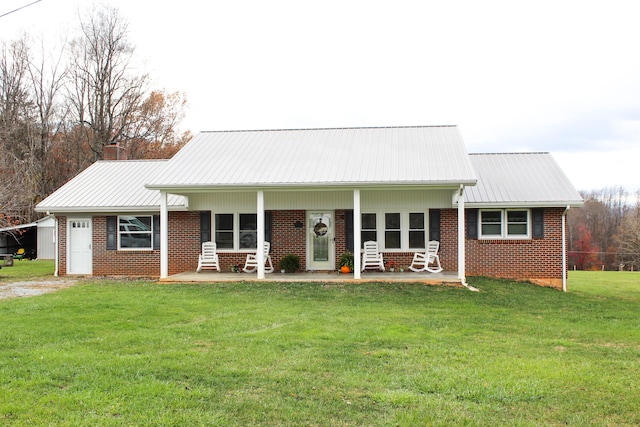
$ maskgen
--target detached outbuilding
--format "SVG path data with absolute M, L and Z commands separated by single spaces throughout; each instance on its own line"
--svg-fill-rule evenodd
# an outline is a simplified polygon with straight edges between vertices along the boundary
M 289 252 L 300 256 L 302 270 L 336 270 L 341 254 L 362 247 L 364 241 L 375 240 L 386 261 L 401 265 L 410 265 L 414 252 L 423 251 L 428 240 L 440 241 L 439 257 L 444 271 L 453 272 L 463 284 L 466 277 L 478 275 L 531 281 L 559 288 L 566 284 L 566 255 L 565 215 L 568 208 L 582 205 L 581 197 L 549 153 L 468 154 L 457 126 L 452 126 L 203 132 L 195 137 L 169 161 L 98 161 L 40 203 L 37 210 L 54 214 L 57 220 L 58 274 L 153 276 L 163 278 L 188 271 L 195 271 L 202 242 L 215 241 L 222 271 L 243 263 L 247 255 L 269 241 L 274 265 Z M 357 255 L 352 279 L 364 278 Z M 256 277 L 265 278 L 265 271 L 260 263 Z

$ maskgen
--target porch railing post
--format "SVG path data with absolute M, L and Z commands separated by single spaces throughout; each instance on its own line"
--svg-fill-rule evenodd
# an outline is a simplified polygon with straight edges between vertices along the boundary
M 466 283 L 465 270 L 465 215 L 464 192 L 464 186 L 460 185 L 457 196 L 458 202 L 458 277 L 462 283 Z
M 353 214 L 354 218 L 353 222 L 354 242 L 354 273 L 354 279 L 361 279 L 361 258 L 360 254 L 361 240 L 361 212 L 360 189 L 354 189 L 353 196 Z
M 166 191 L 160 191 L 160 279 L 168 278 L 168 218 L 167 195 Z
M 264 195 L 264 191 L 260 189 L 257 193 L 257 248 L 256 257 L 258 265 L 257 272 L 257 279 L 265 279 L 265 256 L 263 248 L 264 246 L 265 222 Z

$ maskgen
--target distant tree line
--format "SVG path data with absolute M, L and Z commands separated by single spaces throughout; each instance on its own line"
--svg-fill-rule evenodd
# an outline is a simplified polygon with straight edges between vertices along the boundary
M 571 209 L 568 214 L 569 242 L 569 268 L 583 269 L 634 270 L 640 269 L 640 190 L 633 194 L 619 186 L 613 186 L 581 193 L 584 200 L 584 207 L 577 209 Z
M 180 133 L 178 127 L 183 118 L 186 101 L 184 94 L 149 89 L 149 74 L 136 72 L 133 62 L 134 48 L 128 38 L 128 25 L 116 9 L 109 6 L 99 6 L 80 17 L 75 36 L 47 47 L 44 39 L 36 43 L 27 33 L 14 40 L 0 40 L 0 227 L 32 221 L 37 218 L 34 208 L 39 202 L 93 162 L 103 159 L 106 146 L 116 144 L 123 148 L 129 159 L 169 158 L 192 137 L 189 132 Z

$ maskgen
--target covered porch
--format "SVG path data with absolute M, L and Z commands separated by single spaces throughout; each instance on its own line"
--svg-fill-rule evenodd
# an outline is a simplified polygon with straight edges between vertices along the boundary
M 299 274 L 312 281 L 341 280 L 390 280 L 429 281 L 454 278 L 463 284 L 465 279 L 464 218 L 463 184 L 457 187 L 399 186 L 389 189 L 318 189 L 314 191 L 296 189 L 278 190 L 210 191 L 196 193 L 182 192 L 189 201 L 190 209 L 200 212 L 201 242 L 216 241 L 220 264 L 224 280 L 251 280 L 246 274 L 237 276 L 229 271 L 241 268 L 245 261 L 245 254 L 255 254 L 257 262 L 256 280 L 287 280 L 279 272 L 276 279 L 270 279 L 272 275 L 265 271 L 266 254 L 251 248 L 270 245 L 271 255 L 269 263 L 279 271 L 279 261 L 287 254 L 299 255 L 301 262 Z M 341 255 L 363 247 L 364 240 L 377 240 L 385 263 L 408 267 L 415 252 L 423 252 L 427 240 L 440 240 L 440 211 L 447 210 L 445 234 L 445 256 L 450 261 L 442 266 L 450 272 L 441 276 L 428 273 L 397 272 L 390 276 L 388 272 L 378 276 L 369 270 L 361 274 L 362 256 L 359 249 L 353 259 L 353 273 L 340 276 L 333 272 L 340 267 L 339 259 Z M 161 280 L 173 281 L 178 273 L 178 280 L 188 280 L 189 271 L 169 271 L 169 234 L 167 200 L 168 193 L 161 190 L 160 231 Z M 391 229 L 385 222 L 389 217 L 398 221 Z M 361 222 L 361 218 L 374 218 L 369 224 Z M 245 245 L 245 237 L 251 237 L 252 246 Z M 201 281 L 202 274 L 192 277 L 194 281 Z M 226 219 L 228 224 L 223 229 L 221 219 Z M 243 218 L 251 219 L 242 225 Z M 303 272 L 330 272 L 326 273 L 307 273 Z

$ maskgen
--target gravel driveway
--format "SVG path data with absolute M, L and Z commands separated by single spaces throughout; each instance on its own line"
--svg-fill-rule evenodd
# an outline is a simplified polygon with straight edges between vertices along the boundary
M 0 299 L 40 295 L 52 292 L 75 285 L 76 280 L 64 279 L 49 279 L 47 280 L 39 280 L 14 282 L 4 283 L 0 282 Z

